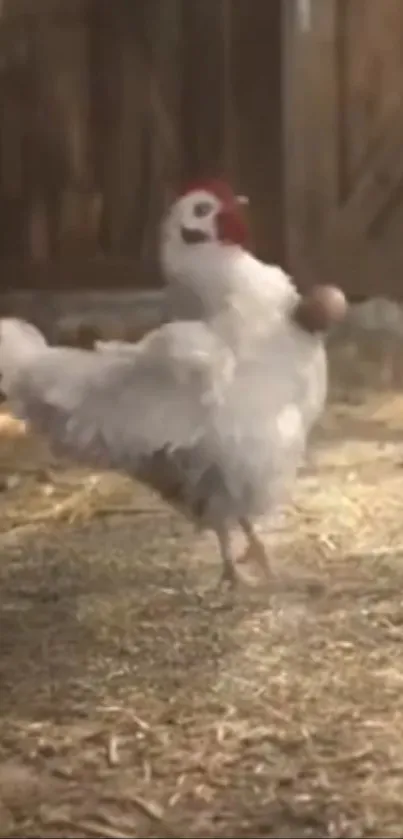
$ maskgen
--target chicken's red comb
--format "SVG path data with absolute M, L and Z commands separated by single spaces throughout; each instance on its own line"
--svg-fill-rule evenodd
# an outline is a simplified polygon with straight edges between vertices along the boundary
M 209 192 L 225 204 L 229 204 L 236 203 L 236 197 L 234 192 L 227 182 L 218 178 L 208 178 L 204 179 L 198 179 L 188 182 L 180 191 L 178 197 L 182 197 L 192 192 L 201 190 Z

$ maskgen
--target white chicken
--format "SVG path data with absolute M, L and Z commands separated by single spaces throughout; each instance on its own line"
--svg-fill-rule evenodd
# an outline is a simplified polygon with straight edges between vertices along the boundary
M 3 390 L 14 413 L 46 436 L 55 450 L 91 466 L 121 470 L 149 485 L 194 520 L 199 527 L 213 530 L 217 534 L 222 562 L 222 579 L 234 585 L 238 578 L 231 542 L 232 528 L 238 524 L 247 537 L 246 557 L 254 560 L 269 574 L 268 558 L 253 526 L 256 518 L 273 512 L 292 484 L 306 448 L 308 435 L 324 406 L 327 389 L 327 365 L 322 336 L 301 329 L 292 317 L 301 299 L 289 277 L 280 269 L 263 264 L 246 249 L 247 230 L 234 195 L 228 187 L 219 184 L 212 188 L 197 185 L 175 202 L 162 225 L 161 261 L 172 290 L 184 302 L 187 291 L 203 312 L 203 320 L 182 320 L 163 325 L 134 345 L 99 342 L 94 351 L 49 346 L 34 326 L 12 318 L 0 321 L 0 368 Z

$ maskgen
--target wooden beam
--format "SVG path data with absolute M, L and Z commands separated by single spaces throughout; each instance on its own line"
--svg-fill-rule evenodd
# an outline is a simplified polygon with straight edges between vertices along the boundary
M 283 6 L 286 17 L 284 28 L 286 65 L 285 70 L 287 110 L 288 210 L 288 243 L 292 268 L 299 286 L 303 288 L 315 282 L 335 282 L 358 296 L 385 293 L 403 297 L 403 284 L 398 280 L 403 274 L 403 250 L 395 245 L 382 244 L 382 236 L 389 218 L 403 201 L 403 105 L 395 111 L 390 121 L 382 126 L 381 140 L 366 170 L 344 204 L 339 194 L 342 127 L 339 122 L 342 114 L 341 65 L 342 5 L 338 0 L 300 0 L 292 0 Z M 310 11 L 307 18 L 301 17 L 301 8 Z
M 182 80 L 182 110 L 183 178 L 190 178 L 225 174 L 227 169 L 228 125 L 227 89 L 228 77 L 228 57 L 226 47 L 227 42 L 228 6 L 226 0 L 203 0 L 203 2 L 192 2 L 182 0 Z
M 83 15 L 89 7 L 91 0 L 3 0 L 0 16 L 0 23 L 18 20 L 22 18 L 29 18 L 41 16 L 54 16 L 71 21 L 75 19 L 81 20 Z
M 340 7 L 337 0 L 287 0 L 283 5 L 283 32 L 285 123 L 287 244 L 288 261 L 291 271 L 298 271 L 305 260 L 306 254 L 321 234 L 326 219 L 337 205 L 339 196 L 339 90 L 340 86 L 339 69 L 339 21 Z
M 368 168 L 361 177 L 347 202 L 334 211 L 329 220 L 325 235 L 318 244 L 313 244 L 302 268 L 304 274 L 303 285 L 313 275 L 325 282 L 332 281 L 345 282 L 346 290 L 351 284 L 350 277 L 354 277 L 354 290 L 363 294 L 372 293 L 381 293 L 384 288 L 399 289 L 399 284 L 391 280 L 392 275 L 403 271 L 403 251 L 382 246 L 381 235 L 390 213 L 403 201 L 403 105 L 386 126 L 382 127 L 382 141 Z
M 0 293 L 27 290 L 35 291 L 47 289 L 65 291 L 103 290 L 124 288 L 129 289 L 151 289 L 159 286 L 159 275 L 146 271 L 139 260 L 121 259 L 112 257 L 103 259 L 68 259 L 58 262 L 47 262 L 41 263 L 19 260 L 0 260 Z
M 381 127 L 382 140 L 377 150 L 371 158 L 368 167 L 359 180 L 347 202 L 334 212 L 330 219 L 328 233 L 329 239 L 338 239 L 342 236 L 352 240 L 354 236 L 370 234 L 371 230 L 376 228 L 377 223 L 390 205 L 396 192 L 400 188 L 403 178 L 403 104 L 397 113 L 395 112 L 387 124 Z
M 237 189 L 249 196 L 253 235 L 253 246 L 262 260 L 284 263 L 284 158 L 282 112 L 281 67 L 281 0 L 237 0 L 231 4 L 231 83 L 230 98 L 233 104 L 233 134 L 235 138 L 234 170 L 234 181 Z

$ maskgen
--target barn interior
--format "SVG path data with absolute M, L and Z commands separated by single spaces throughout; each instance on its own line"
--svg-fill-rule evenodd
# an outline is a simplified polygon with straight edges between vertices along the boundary
M 300 289 L 331 281 L 342 287 L 353 304 L 344 323 L 326 339 L 330 391 L 290 498 L 258 527 L 273 571 L 270 583 L 245 564 L 245 584 L 233 597 L 217 591 L 218 557 L 213 535 L 195 532 L 189 521 L 138 482 L 114 472 L 64 462 L 2 402 L 0 413 L 0 837 L 58 837 L 263 839 L 401 836 L 403 801 L 402 595 L 403 575 L 402 483 L 403 349 L 401 198 L 403 131 L 403 3 L 399 0 L 5 0 L 0 3 L 0 313 L 28 317 L 56 343 L 90 344 L 95 337 L 135 340 L 156 323 L 162 287 L 157 255 L 158 222 L 180 182 L 201 175 L 223 175 L 248 196 L 253 245 L 260 258 L 290 268 Z M 285 360 L 276 351 L 267 368 L 268 385 Z M 234 546 L 241 556 L 244 541 L 235 533 Z

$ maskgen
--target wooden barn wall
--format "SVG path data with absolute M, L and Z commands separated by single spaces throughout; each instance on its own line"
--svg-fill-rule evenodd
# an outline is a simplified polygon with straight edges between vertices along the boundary
M 402 244 L 403 208 L 403 4 L 400 0 L 309 0 L 309 23 L 304 24 L 295 12 L 303 6 L 292 1 L 287 7 L 288 17 L 285 33 L 287 122 L 287 247 L 301 287 L 313 281 L 336 282 L 353 298 L 382 294 L 403 297 L 403 249 Z
M 283 258 L 281 176 L 280 2 L 263 0 L 205 0 L 193 3 L 188 0 L 34 0 L 3 0 L 0 26 L 0 288 L 149 286 L 159 283 L 156 255 L 156 233 L 160 216 L 172 196 L 173 186 L 185 177 L 223 173 L 233 179 L 236 186 L 251 196 L 256 249 L 266 258 Z
M 341 43 L 340 69 L 341 75 L 341 92 L 340 113 L 343 135 L 342 160 L 342 195 L 351 191 L 361 174 L 370 163 L 380 139 L 380 133 L 402 101 L 403 80 L 403 8 L 400 0 L 375 0 L 369 3 L 364 0 L 347 1 L 340 4 L 340 18 L 339 23 Z
M 356 208 L 362 219 L 360 223 L 365 232 L 365 261 L 367 282 L 379 292 L 403 298 L 403 246 L 402 241 L 403 219 L 403 3 L 399 0 L 377 0 L 364 6 L 364 0 L 354 0 L 344 12 L 345 41 L 345 58 L 343 112 L 343 159 L 342 198 L 353 199 L 360 183 L 369 184 Z M 359 279 L 356 271 L 357 281 L 351 276 L 350 284 L 353 290 Z

